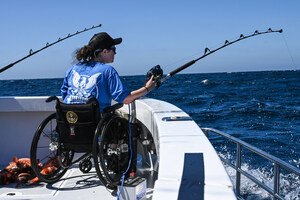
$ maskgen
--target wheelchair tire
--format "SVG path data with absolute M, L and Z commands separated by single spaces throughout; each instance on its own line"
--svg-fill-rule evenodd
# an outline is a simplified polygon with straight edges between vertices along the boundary
M 32 142 L 30 155 L 31 163 L 32 168 L 35 174 L 39 179 L 41 181 L 48 183 L 52 183 L 58 181 L 66 172 L 69 168 L 64 168 L 60 166 L 58 159 L 58 153 L 59 151 L 64 163 L 71 163 L 75 152 L 69 151 L 62 151 L 59 143 L 59 135 L 56 131 L 56 112 L 50 115 L 41 123 L 37 129 Z
M 102 131 L 103 127 L 107 124 L 107 118 L 103 118 L 98 124 L 96 129 L 94 138 L 93 143 L 93 155 L 94 165 L 98 176 L 101 182 L 106 188 L 111 189 L 115 189 L 114 187 L 110 187 L 108 183 L 109 183 L 105 176 L 102 167 L 101 169 L 100 161 L 100 157 L 99 148 L 101 136 Z
M 126 170 L 127 169 L 130 157 L 129 141 L 129 137 L 128 120 L 117 116 L 113 116 L 105 122 L 99 125 L 99 130 L 97 127 L 96 133 L 94 138 L 93 149 L 93 153 L 96 171 L 98 176 L 103 184 L 108 188 L 113 190 L 117 189 L 117 185 L 120 184 L 121 177 Z

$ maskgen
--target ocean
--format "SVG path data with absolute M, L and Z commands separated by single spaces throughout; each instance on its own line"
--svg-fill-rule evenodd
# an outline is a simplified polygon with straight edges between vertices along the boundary
M 163 85 L 148 94 L 147 97 L 159 99 L 173 104 L 180 108 L 189 114 L 201 128 L 207 127 L 217 129 L 229 134 L 242 140 L 273 155 L 294 166 L 300 169 L 300 70 L 296 71 L 274 71 L 252 72 L 222 73 L 180 74 L 174 76 L 163 83 Z M 29 80 L 0 80 L 0 96 L 41 96 L 60 95 L 60 89 L 63 79 L 31 79 Z M 273 169 L 272 165 L 259 157 L 254 155 L 249 152 L 245 152 L 245 156 L 242 157 L 242 167 L 260 180 L 263 176 L 266 180 L 265 183 L 273 188 Z M 280 189 L 280 193 L 284 195 L 286 199 L 300 200 L 300 177 L 295 176 L 284 171 L 281 175 L 280 180 L 283 184 Z M 210 138 L 220 156 L 230 159 L 235 159 L 234 155 L 236 146 L 216 135 L 212 135 Z M 271 199 L 266 193 L 261 191 L 255 184 L 242 178 L 242 192 L 244 197 L 248 199 Z M 144 82 L 145 76 L 123 76 L 122 79 L 124 83 L 129 89 L 134 90 L 140 88 Z M 233 171 L 227 167 L 229 175 L 234 175 Z

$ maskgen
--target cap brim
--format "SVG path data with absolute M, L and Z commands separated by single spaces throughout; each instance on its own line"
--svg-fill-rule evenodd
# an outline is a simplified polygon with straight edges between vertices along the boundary
M 115 39 L 114 40 L 114 45 L 117 45 L 121 43 L 122 42 L 122 38 L 117 38 Z

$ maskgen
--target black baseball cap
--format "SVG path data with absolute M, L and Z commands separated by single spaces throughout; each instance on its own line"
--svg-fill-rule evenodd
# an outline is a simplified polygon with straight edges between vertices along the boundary
M 113 46 L 113 45 L 117 45 L 121 43 L 122 42 L 122 38 L 118 38 L 114 39 L 108 34 L 105 32 L 101 32 L 96 34 L 91 38 L 88 45 L 94 50 L 99 49 L 107 49 Z

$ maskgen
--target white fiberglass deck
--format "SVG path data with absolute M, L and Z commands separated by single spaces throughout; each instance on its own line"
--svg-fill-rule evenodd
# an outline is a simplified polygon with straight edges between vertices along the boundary
M 188 153 L 203 153 L 205 177 L 204 196 L 205 200 L 212 199 L 210 200 L 220 199 L 225 200 L 236 199 L 232 188 L 232 184 L 228 177 L 226 172 L 219 158 L 211 144 L 197 124 L 192 120 L 188 120 L 180 121 L 180 117 L 189 117 L 187 114 L 177 107 L 171 104 L 165 102 L 152 99 L 145 99 L 136 102 L 136 118 L 143 122 L 151 132 L 157 145 L 159 165 L 158 174 L 158 178 L 155 183 L 153 199 L 157 200 L 164 199 L 177 199 L 181 185 L 183 173 L 185 155 Z M 163 121 L 167 117 L 173 117 L 175 121 Z M 124 112 L 127 110 L 123 108 Z M 142 110 L 144 112 L 138 112 Z
M 116 197 L 112 196 L 101 183 L 94 168 L 88 173 L 84 174 L 78 169 L 78 166 L 74 165 L 71 169 L 70 168 L 61 180 L 53 184 L 40 183 L 39 185 L 29 187 L 27 186 L 16 188 L 16 183 L 5 186 L 0 186 L 0 199 L 55 199 L 59 200 L 68 199 L 76 200 L 89 199 L 105 199 L 109 200 L 112 199 L 116 199 Z

